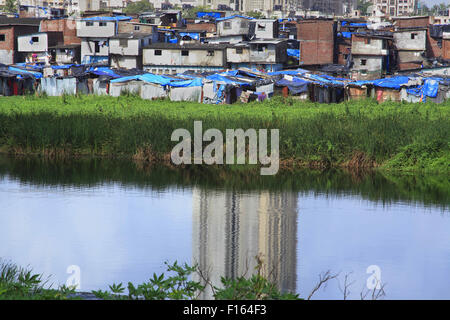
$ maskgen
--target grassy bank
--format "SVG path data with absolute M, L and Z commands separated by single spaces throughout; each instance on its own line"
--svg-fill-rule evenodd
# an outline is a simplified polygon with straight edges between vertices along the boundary
M 283 167 L 307 166 L 320 167 L 338 166 L 361 167 L 380 166 L 386 170 L 403 171 L 450 172 L 450 101 L 443 104 L 418 104 L 392 103 L 378 104 L 372 100 L 329 105 L 299 102 L 289 99 L 277 98 L 261 103 L 226 105 L 205 105 L 196 103 L 160 101 L 146 101 L 134 96 L 107 97 L 81 96 L 45 97 L 0 97 L 0 151 L 16 154 L 40 154 L 48 157 L 105 156 L 133 158 L 139 160 L 153 160 L 168 161 L 168 155 L 176 143 L 169 140 L 174 129 L 185 128 L 193 132 L 193 120 L 202 120 L 204 129 L 217 128 L 223 132 L 227 129 L 267 128 L 280 130 L 280 154 Z

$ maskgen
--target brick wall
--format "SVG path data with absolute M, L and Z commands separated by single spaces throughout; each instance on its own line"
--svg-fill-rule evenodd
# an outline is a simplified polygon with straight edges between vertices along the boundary
M 14 26 L 0 26 L 0 35 L 4 35 L 5 36 L 4 41 L 0 41 L 0 50 L 13 50 L 16 48 L 15 47 Z
M 189 31 L 205 31 L 209 33 L 212 33 L 216 32 L 216 25 L 213 23 L 200 23 L 196 24 L 192 23 L 193 24 L 188 24 L 186 25 L 186 29 Z
M 443 58 L 449 60 L 450 60 L 450 39 L 444 39 L 443 42 Z
M 301 55 L 300 64 L 308 65 L 321 64 L 329 64 L 334 63 L 335 31 L 335 22 L 326 20 L 306 20 L 304 21 L 300 21 L 297 26 L 297 39 L 300 40 L 300 49 Z
M 405 28 L 424 27 L 428 27 L 428 26 L 430 22 L 430 17 L 426 16 L 418 18 L 400 19 L 394 19 L 395 23 L 396 22 L 395 26 L 399 28 Z
M 67 19 L 58 19 L 54 20 L 45 20 L 41 21 L 41 32 L 58 31 L 63 32 L 64 40 L 64 45 L 81 44 L 81 39 L 76 36 L 76 24 L 75 20 Z

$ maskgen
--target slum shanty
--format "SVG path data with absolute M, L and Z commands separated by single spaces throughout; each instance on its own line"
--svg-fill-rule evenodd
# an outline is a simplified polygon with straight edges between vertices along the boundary
M 261 101 L 277 95 L 322 103 L 335 103 L 356 99 L 372 98 L 378 101 L 441 102 L 450 98 L 450 13 L 448 9 L 435 16 L 421 16 L 413 4 L 385 8 L 376 1 L 368 12 L 361 13 L 351 1 L 334 1 L 335 8 L 316 6 L 308 9 L 305 1 L 302 10 L 280 5 L 275 8 L 230 8 L 213 2 L 207 11 L 192 10 L 196 3 L 189 5 L 183 4 L 183 10 L 177 9 L 177 3 L 156 2 L 154 11 L 130 14 L 117 6 L 106 12 L 95 7 L 94 3 L 45 10 L 45 6 L 21 6 L 18 15 L 0 15 L 0 95 L 17 95 L 39 92 L 52 96 L 67 94 L 86 94 L 120 96 L 125 93 L 134 93 L 145 99 L 169 99 L 173 101 L 192 101 L 214 104 Z

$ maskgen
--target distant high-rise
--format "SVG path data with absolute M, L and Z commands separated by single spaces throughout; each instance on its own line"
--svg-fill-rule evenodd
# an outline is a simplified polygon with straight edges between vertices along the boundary
M 194 189 L 193 196 L 193 264 L 198 264 L 199 268 L 208 274 L 209 278 L 216 285 L 220 285 L 220 277 L 235 278 L 241 276 L 249 276 L 254 273 L 257 262 L 255 258 L 258 254 L 262 258 L 264 275 L 276 283 L 282 292 L 295 292 L 296 280 L 297 210 L 297 194 L 289 192 L 273 192 L 249 193 L 230 191 L 214 191 L 198 189 Z M 212 298 L 212 291 L 206 291 L 201 298 Z
M 371 0 L 374 6 L 374 10 L 376 9 L 389 16 L 403 16 L 412 15 L 415 13 L 417 6 L 417 0 Z
M 302 9 L 306 10 L 317 11 L 329 15 L 343 15 L 350 12 L 356 8 L 357 0 L 302 0 Z

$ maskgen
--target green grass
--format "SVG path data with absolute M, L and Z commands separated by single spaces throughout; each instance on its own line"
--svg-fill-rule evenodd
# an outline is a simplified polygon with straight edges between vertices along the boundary
M 443 104 L 413 104 L 388 102 L 381 105 L 372 100 L 327 105 L 296 101 L 278 97 L 262 103 L 223 105 L 206 105 L 197 103 L 143 100 L 134 96 L 109 97 L 87 96 L 39 97 L 0 97 L 0 149 L 11 153 L 25 153 L 130 157 L 145 151 L 158 155 L 168 154 L 176 143 L 169 141 L 173 130 L 184 127 L 193 133 L 193 120 L 202 120 L 204 129 L 215 128 L 221 130 L 242 128 L 269 129 L 280 129 L 280 155 L 282 159 L 294 159 L 296 163 L 309 163 L 318 162 L 337 165 L 350 161 L 356 153 L 362 153 L 368 158 L 389 170 L 419 170 L 427 172 L 449 172 L 450 138 L 450 100 Z

